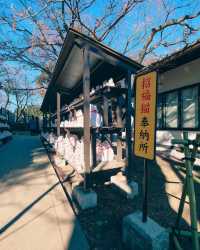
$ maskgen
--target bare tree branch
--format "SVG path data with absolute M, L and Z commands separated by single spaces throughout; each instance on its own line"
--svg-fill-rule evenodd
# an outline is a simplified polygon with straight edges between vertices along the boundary
M 176 25 L 180 25 L 188 27 L 189 26 L 185 21 L 193 19 L 200 16 L 200 11 L 193 15 L 185 15 L 177 19 L 171 19 L 166 22 L 162 24 L 157 27 L 152 28 L 151 33 L 148 38 L 141 51 L 139 55 L 139 61 L 141 64 L 147 54 L 149 53 L 148 49 L 154 38 L 157 33 L 162 31 L 168 28 Z

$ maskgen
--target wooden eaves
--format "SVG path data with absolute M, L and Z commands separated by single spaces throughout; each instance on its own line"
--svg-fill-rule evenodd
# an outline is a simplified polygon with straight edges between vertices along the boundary
M 55 112 L 56 108 L 56 92 L 61 93 L 61 106 L 71 103 L 83 90 L 83 58 L 82 56 L 84 48 L 87 47 L 90 55 L 90 86 L 91 88 L 101 84 L 112 77 L 114 81 L 118 81 L 126 77 L 127 71 L 134 73 L 141 69 L 144 66 L 123 55 L 97 41 L 79 32 L 72 29 L 69 29 L 68 33 L 65 40 L 58 59 L 48 88 L 42 104 L 41 109 L 44 112 Z
M 172 55 L 167 56 L 162 59 L 143 68 L 137 72 L 137 75 L 139 75 L 147 73 L 152 71 L 156 71 L 159 73 L 163 73 L 167 71 L 171 70 L 177 67 L 185 64 L 198 58 L 199 58 L 200 50 L 200 40 L 197 40 L 196 42 L 188 46 L 186 46 L 182 49 L 178 51 L 171 54 Z

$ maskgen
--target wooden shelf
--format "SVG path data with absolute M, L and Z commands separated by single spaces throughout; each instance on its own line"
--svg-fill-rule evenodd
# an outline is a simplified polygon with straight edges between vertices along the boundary
M 5 123 L 7 122 L 7 118 L 4 116 L 0 115 L 0 122 Z
M 119 133 L 123 132 L 124 128 L 112 127 L 102 127 L 94 128 L 96 127 L 91 127 L 91 133 L 96 132 L 96 133 L 107 134 L 112 134 Z M 61 127 L 60 129 L 61 133 L 67 132 L 67 130 L 71 132 L 72 133 L 79 134 L 83 134 L 84 130 L 84 128 L 82 127 L 69 127 L 63 128 Z
M 92 130 L 93 131 L 97 133 L 108 134 L 112 134 L 119 133 L 123 132 L 124 128 L 120 127 L 100 127 L 98 128 L 91 128 Z
M 90 97 L 90 103 L 92 104 L 101 103 L 99 102 L 103 101 L 103 96 L 108 97 L 106 98 L 111 98 L 120 96 L 127 93 L 127 89 L 126 88 L 112 87 L 107 86 L 95 91 Z M 78 109 L 83 107 L 83 99 L 82 99 L 75 101 L 70 104 L 65 112 L 67 112 L 71 109 L 73 108 Z
M 95 93 L 91 94 L 90 97 L 90 103 L 93 104 L 101 103 L 103 100 L 103 98 L 104 96 L 110 99 L 114 97 L 117 97 L 127 93 L 127 88 L 105 86 L 105 87 L 102 88 L 95 91 Z M 69 105 L 61 110 L 61 114 L 67 113 L 68 112 L 72 109 L 79 109 L 83 108 L 83 104 L 84 102 L 83 98 L 79 98 L 79 99 L 74 101 Z M 56 113 L 51 116 L 54 118 L 56 118 L 57 114 Z
M 0 132 L 5 131 L 10 131 L 10 128 L 4 127 L 0 127 Z
M 7 115 L 5 115 L 1 113 L 0 116 L 0 141 L 1 143 L 5 142 L 10 139 L 12 138 L 12 133 L 9 131 L 11 131 L 10 126 L 8 123 Z

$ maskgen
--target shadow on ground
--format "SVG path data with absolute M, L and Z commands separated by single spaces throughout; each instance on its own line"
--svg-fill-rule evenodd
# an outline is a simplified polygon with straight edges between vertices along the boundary
M 63 192 L 52 199 L 52 193 L 61 185 L 56 176 L 53 182 L 51 177 L 56 175 L 53 171 L 47 171 L 50 166 L 44 149 L 40 141 L 39 137 L 26 135 L 15 135 L 12 141 L 0 148 L 0 209 L 1 213 L 0 224 L 0 249 L 3 250 L 15 249 L 26 250 L 26 244 L 32 242 L 32 248 L 36 249 L 46 250 L 48 245 L 52 241 L 57 249 L 68 250 L 66 249 L 75 250 L 89 249 L 87 242 L 79 224 Z M 57 244 L 62 241 L 61 247 Z M 60 231 L 59 235 L 55 233 Z M 48 226 L 51 229 L 48 231 Z M 36 227 L 33 225 L 39 225 Z
M 84 211 L 79 210 L 79 219 L 91 243 L 92 249 L 105 250 L 122 250 L 126 248 L 122 243 L 122 221 L 123 217 L 138 210 L 142 210 L 142 193 L 143 171 L 143 160 L 135 157 L 133 160 L 131 171 L 131 179 L 139 183 L 139 195 L 132 200 L 128 200 L 112 185 L 96 185 L 94 188 L 98 195 L 98 204 L 97 208 L 91 209 Z M 167 157 L 165 159 L 164 155 L 158 155 L 157 160 L 148 163 L 149 173 L 149 187 L 148 210 L 149 216 L 162 226 L 168 229 L 174 226 L 177 214 L 184 178 L 184 176 L 177 167 L 177 165 L 183 165 L 178 160 L 176 161 Z M 181 221 L 181 229 L 189 229 L 189 207 L 186 201 L 183 217 Z M 191 239 L 180 239 L 185 249 L 191 249 Z M 200 198 L 199 195 L 199 189 L 195 185 L 197 201 L 197 207 L 199 207 Z M 170 249 L 174 249 L 172 243 L 170 243 Z M 198 209 L 198 218 L 200 218 Z

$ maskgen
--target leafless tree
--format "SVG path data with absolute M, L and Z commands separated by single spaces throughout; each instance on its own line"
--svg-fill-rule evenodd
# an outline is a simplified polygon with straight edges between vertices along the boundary
M 29 82 L 26 76 L 23 71 L 20 67 L 15 67 L 10 68 L 9 66 L 1 68 L 0 76 L 1 88 L 4 92 L 7 98 L 6 99 L 5 108 L 7 109 L 9 104 L 10 105 L 14 106 L 14 107 L 16 111 L 16 121 L 18 121 L 23 115 L 25 110 L 29 104 L 34 93 L 33 91 L 30 91 Z
M 170 48 L 179 48 L 185 46 L 194 41 L 199 31 L 200 15 L 200 4 L 198 0 L 188 0 L 178 4 L 170 0 L 108 0 L 99 10 L 95 12 L 100 2 L 96 0 L 39 0 L 35 1 L 21 0 L 17 0 L 17 4 L 10 6 L 5 1 L 4 6 L 0 12 L 0 62 L 9 61 L 14 61 L 31 67 L 32 69 L 40 72 L 36 82 L 38 86 L 47 86 L 66 35 L 68 28 L 71 27 L 88 35 L 101 42 L 111 45 L 116 39 L 116 35 L 122 31 L 127 30 L 126 39 L 122 39 L 118 43 L 121 52 L 130 56 L 142 63 L 152 62 L 152 58 L 158 59 L 162 53 L 158 52 L 160 48 L 170 51 Z M 151 1 L 155 3 L 155 13 L 149 13 L 148 5 Z M 160 20 L 154 21 L 155 15 Z M 132 16 L 138 16 L 138 18 L 133 20 Z M 173 31 L 176 35 L 172 36 Z
M 107 1 L 107 3 L 104 8 L 104 12 L 100 18 L 96 18 L 92 24 L 87 17 L 87 12 L 96 4 L 97 0 L 75 0 L 40 0 L 36 1 L 36 4 L 30 4 L 30 1 L 18 0 L 18 4 L 22 7 L 11 6 L 7 6 L 8 10 L 10 8 L 10 12 L 0 13 L 0 24 L 6 30 L 11 30 L 15 37 L 20 38 L 17 42 L 12 36 L 8 38 L 7 33 L 2 32 L 0 39 L 0 60 L 10 60 L 29 65 L 34 69 L 42 71 L 42 76 L 38 77 L 38 82 L 45 83 L 45 79 L 48 79 L 52 72 L 55 63 L 64 40 L 68 27 L 72 27 L 91 36 L 100 41 L 104 41 L 109 35 L 115 29 L 122 19 L 140 3 L 145 0 L 128 0 L 124 1 L 112 0 Z
M 176 5 L 172 4 L 172 1 L 164 0 L 157 0 L 158 11 L 157 15 L 159 16 L 160 20 L 155 23 L 153 21 L 153 17 L 150 15 L 146 16 L 145 21 L 142 26 L 138 29 L 136 25 L 136 32 L 130 35 L 127 39 L 124 49 L 123 53 L 127 53 L 131 51 L 135 50 L 134 54 L 134 58 L 140 63 L 150 64 L 153 60 L 157 60 L 164 55 L 166 55 L 166 53 L 157 53 L 158 50 L 163 49 L 162 51 L 167 51 L 167 55 L 168 54 L 173 51 L 181 48 L 186 47 L 190 44 L 195 41 L 200 34 L 200 1 L 184 1 L 180 4 Z M 140 43 L 139 50 L 137 50 L 138 43 L 139 45 Z

